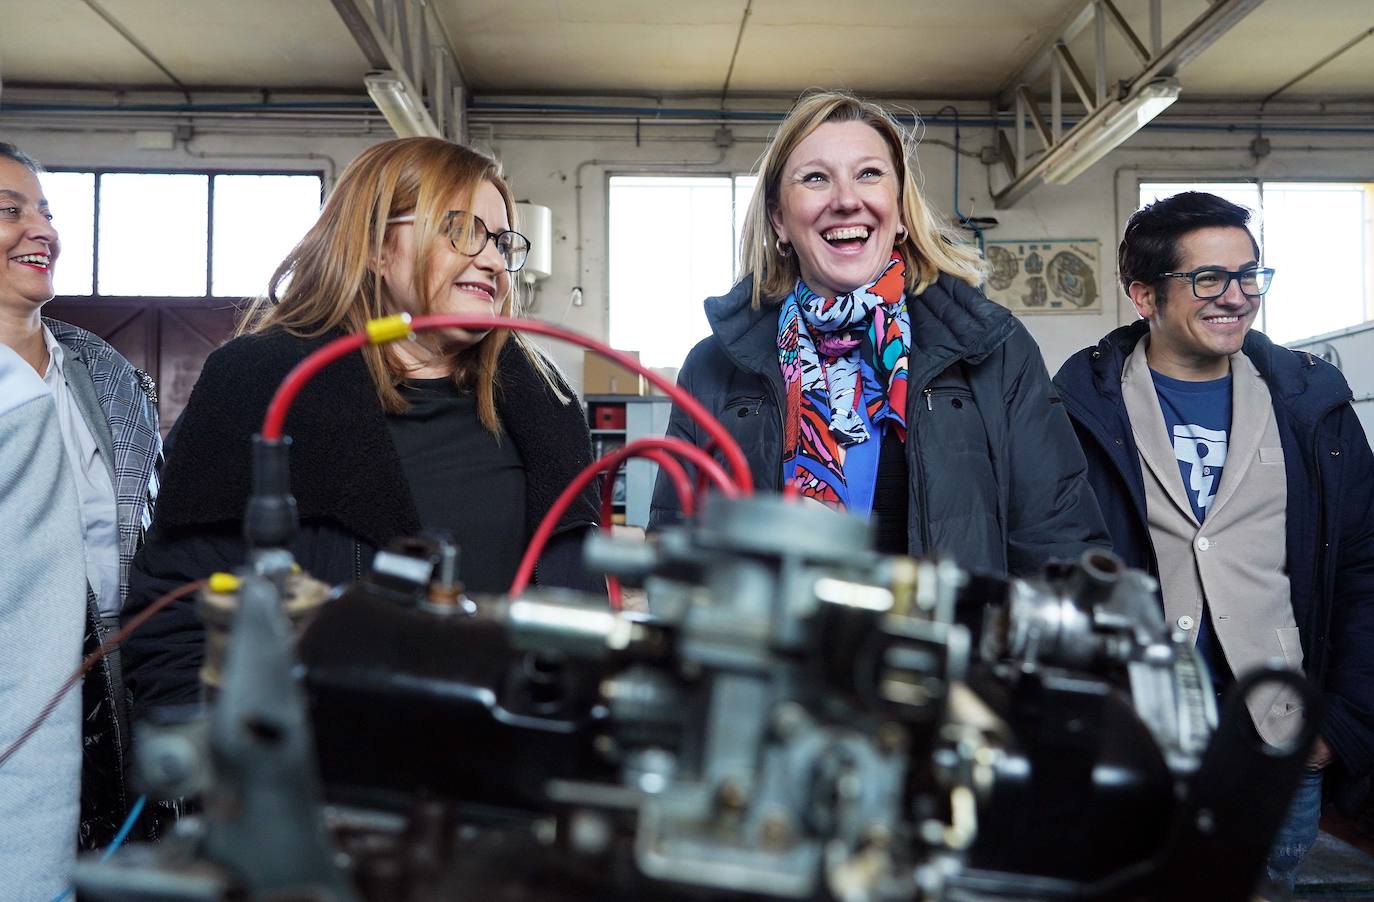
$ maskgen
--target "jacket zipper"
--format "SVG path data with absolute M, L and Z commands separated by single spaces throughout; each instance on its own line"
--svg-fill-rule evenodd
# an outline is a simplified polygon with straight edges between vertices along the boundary
M 1316 521 L 1320 530 L 1320 545 L 1316 550 L 1316 564 L 1314 571 L 1313 602 L 1320 607 L 1318 612 L 1324 634 L 1329 630 L 1329 601 L 1325 593 L 1326 579 L 1325 571 L 1329 548 L 1329 533 L 1324 522 L 1325 511 L 1323 481 L 1321 462 L 1321 442 L 1319 432 L 1314 432 L 1313 449 L 1316 477 Z M 1320 669 L 1313 676 L 1319 684 L 1324 681 L 1330 657 L 1323 651 Z M 1329 415 L 1343 406 L 1343 402 L 1327 409 L 1315 421 L 1319 426 Z M 1317 637 L 1312 636 L 1312 646 L 1318 647 Z M 1325 646 L 1324 636 L 1320 645 Z
M 917 514 L 918 528 L 922 546 L 921 551 L 922 556 L 930 556 L 932 552 L 928 512 L 927 485 L 924 463 L 919 447 L 919 443 L 910 441 L 912 424 L 908 424 L 908 444 L 910 448 L 910 457 L 914 464 L 913 470 L 916 475 L 916 487 L 918 510 Z M 932 389 L 927 387 L 922 392 L 926 400 L 928 411 L 933 412 Z
M 353 542 L 354 560 L 354 577 L 355 581 L 361 579 L 361 550 L 359 542 L 355 539 Z
M 102 655 L 100 665 L 104 683 L 109 693 L 102 692 L 110 706 L 112 729 L 112 738 L 115 752 L 116 766 L 118 772 L 114 780 L 119 810 L 126 811 L 128 807 L 127 798 L 127 788 L 124 777 L 128 767 L 127 754 L 122 742 L 121 733 L 121 717 L 117 694 L 122 690 L 122 686 L 116 686 L 108 657 Z M 97 609 L 91 611 L 89 600 L 87 616 L 92 617 L 93 629 L 97 647 L 102 647 L 106 640 L 106 633 Z M 84 721 L 86 712 L 82 711 L 82 716 Z

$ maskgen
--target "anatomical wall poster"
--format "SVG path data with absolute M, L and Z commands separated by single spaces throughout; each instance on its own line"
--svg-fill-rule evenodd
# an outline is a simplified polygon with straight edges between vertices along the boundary
M 988 296 L 1019 314 L 1101 312 L 1102 301 L 1099 279 L 1100 242 L 1089 239 L 1042 239 L 1038 240 L 988 240 L 985 251 L 991 270 L 986 286 Z

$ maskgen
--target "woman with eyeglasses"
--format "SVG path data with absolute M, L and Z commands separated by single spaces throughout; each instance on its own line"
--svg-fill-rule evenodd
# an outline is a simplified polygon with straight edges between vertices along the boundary
M 437 138 L 391 140 L 366 150 L 343 172 L 318 221 L 275 271 L 267 295 L 246 312 L 238 337 L 209 356 L 183 416 L 171 432 L 160 507 L 147 543 L 135 563 L 128 612 L 132 614 L 181 582 L 232 569 L 244 561 L 241 521 L 250 485 L 250 444 L 274 390 L 292 367 L 327 341 L 389 314 L 516 315 L 513 275 L 524 265 L 530 243 L 514 229 L 514 203 L 496 160 Z M 369 571 L 374 552 L 396 538 L 433 530 L 450 532 L 461 549 L 460 575 L 470 593 L 501 593 L 508 587 L 529 538 L 556 497 L 591 457 L 586 418 L 576 398 L 549 361 L 517 333 L 452 330 L 422 332 L 413 340 L 368 347 L 327 367 L 299 396 L 285 425 L 292 439 L 291 475 L 301 526 L 293 551 L 303 569 L 330 584 L 351 582 Z M 189 600 L 162 611 L 128 641 L 128 677 L 138 709 L 197 699 L 202 630 Z M 597 499 L 590 489 L 562 520 L 535 573 L 538 583 L 603 592 L 605 582 L 586 573 L 580 564 L 580 540 L 597 519 Z

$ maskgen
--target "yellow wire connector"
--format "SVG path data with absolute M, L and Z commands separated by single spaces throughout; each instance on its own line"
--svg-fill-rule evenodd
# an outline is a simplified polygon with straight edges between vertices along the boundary
M 211 574 L 208 580 L 208 588 L 213 592 L 221 594 L 229 594 L 237 592 L 241 585 L 241 580 L 235 574 L 223 572 L 216 572 Z
M 382 344 L 409 337 L 411 333 L 410 325 L 411 315 L 402 313 L 370 320 L 366 325 L 366 331 L 371 344 Z

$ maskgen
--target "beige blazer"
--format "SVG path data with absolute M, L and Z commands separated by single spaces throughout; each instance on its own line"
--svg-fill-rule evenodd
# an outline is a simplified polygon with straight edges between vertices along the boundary
M 1205 600 L 1212 624 L 1231 670 L 1238 676 L 1270 662 L 1301 672 L 1303 656 L 1293 612 L 1286 563 L 1286 478 L 1283 455 L 1268 387 L 1249 359 L 1239 352 L 1231 357 L 1232 416 L 1222 474 L 1204 522 L 1199 524 L 1185 490 L 1179 462 L 1192 440 L 1169 435 L 1146 359 L 1148 337 L 1138 344 L 1123 372 L 1123 395 L 1142 463 L 1149 529 L 1158 561 L 1166 620 L 1195 643 Z M 1260 737 L 1281 745 L 1301 729 L 1300 706 L 1294 693 L 1268 685 L 1251 694 L 1246 703 Z

